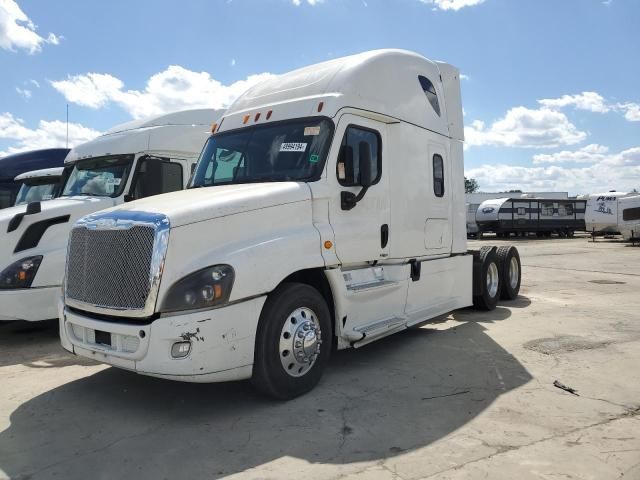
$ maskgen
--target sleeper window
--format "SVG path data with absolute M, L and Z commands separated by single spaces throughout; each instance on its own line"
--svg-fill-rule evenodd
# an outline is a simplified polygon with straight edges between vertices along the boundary
M 431 106 L 437 115 L 440 116 L 440 109 L 437 94 L 435 87 L 431 81 L 427 77 L 419 75 L 418 78 L 420 84 Z
M 433 183 L 434 193 L 436 197 L 443 197 L 445 192 L 444 171 L 444 167 L 442 155 L 436 154 L 433 157 Z
M 380 180 L 382 163 L 381 162 L 381 138 L 378 132 L 360 127 L 354 126 L 348 126 L 341 144 L 340 157 L 337 164 L 337 177 L 340 184 L 344 186 L 355 186 L 360 184 L 359 158 L 360 152 L 360 144 L 368 143 L 371 154 L 371 165 L 370 169 L 372 178 L 372 184 L 376 184 Z M 352 157 L 347 160 L 346 155 Z
M 640 210 L 639 206 L 634 208 L 623 209 L 623 221 L 631 221 L 640 220 Z

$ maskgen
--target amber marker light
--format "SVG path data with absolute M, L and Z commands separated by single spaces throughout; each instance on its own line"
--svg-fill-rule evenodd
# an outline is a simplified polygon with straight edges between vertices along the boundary
M 217 123 L 213 123 L 211 128 L 211 132 L 212 134 L 215 133 L 216 129 L 217 129 L 218 125 Z
M 247 124 L 248 120 L 249 122 L 250 116 L 249 114 L 248 114 L 243 117 L 243 124 Z
M 321 101 L 318 105 L 317 111 L 320 112 L 322 111 L 324 106 L 324 102 Z
M 260 119 L 261 113 L 256 113 L 256 114 L 254 118 L 254 122 L 256 122 Z
M 328 240 L 324 242 L 324 245 L 325 249 L 329 250 L 330 249 L 333 247 L 333 243 L 329 240 Z
M 272 110 L 269 110 L 266 115 L 266 120 L 269 120 L 271 118 L 272 114 Z

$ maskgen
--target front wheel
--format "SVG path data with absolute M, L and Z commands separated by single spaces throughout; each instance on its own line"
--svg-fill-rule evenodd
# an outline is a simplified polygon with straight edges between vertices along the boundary
M 308 285 L 296 283 L 286 283 L 277 288 L 267 299 L 260 318 L 257 333 L 252 382 L 260 392 L 279 399 L 291 399 L 310 391 L 319 381 L 330 357 L 332 341 L 331 315 L 324 299 L 317 290 Z

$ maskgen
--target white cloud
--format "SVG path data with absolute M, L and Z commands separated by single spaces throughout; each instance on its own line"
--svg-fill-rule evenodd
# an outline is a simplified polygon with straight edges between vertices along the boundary
M 250 76 L 244 80 L 237 81 L 229 85 L 224 85 L 205 72 L 196 72 L 174 65 L 161 72 L 152 75 L 143 90 L 126 90 L 121 80 L 109 74 L 92 73 L 70 76 L 65 80 L 51 82 L 52 86 L 66 97 L 68 101 L 83 106 L 96 109 L 112 103 L 117 104 L 135 118 L 190 108 L 224 108 L 250 87 L 259 82 L 271 78 L 273 74 L 265 73 Z
M 27 82 L 24 83 L 29 83 L 38 88 L 40 88 L 40 83 L 37 81 L 33 79 L 32 79 Z
M 461 8 L 478 5 L 484 3 L 485 0 L 420 0 L 422 3 L 434 5 L 436 9 L 445 10 L 452 10 L 457 11 L 461 9 Z
M 469 76 L 464 74 L 460 74 L 460 80 L 470 80 L 470 77 Z
M 12 51 L 19 49 L 25 50 L 31 54 L 41 51 L 42 45 L 46 43 L 58 45 L 62 38 L 50 32 L 45 39 L 36 32 L 36 26 L 22 10 L 14 0 L 0 0 L 0 48 Z
M 572 95 L 563 95 L 562 97 L 554 99 L 543 99 L 538 101 L 542 106 L 551 109 L 557 109 L 568 106 L 572 106 L 577 109 L 600 113 L 605 113 L 609 112 L 610 108 L 603 97 L 596 92 L 588 92 Z
M 616 108 L 623 111 L 625 118 L 629 121 L 640 121 L 640 104 L 636 103 L 625 103 L 623 104 L 616 104 Z
M 309 4 L 310 6 L 314 6 L 324 2 L 324 0 L 305 0 L 307 4 Z M 298 6 L 300 6 L 303 1 L 304 0 L 292 0 L 293 5 Z
M 4 152 L 0 152 L 0 156 L 23 151 L 43 148 L 64 147 L 66 144 L 66 132 L 67 126 L 65 122 L 56 120 L 52 121 L 41 120 L 37 128 L 33 129 L 29 128 L 25 125 L 23 120 L 15 117 L 9 112 L 0 113 L 0 139 L 8 140 L 14 143 Z M 91 140 L 101 133 L 76 123 L 69 123 L 69 147 Z
M 32 93 L 31 91 L 27 89 L 23 89 L 19 87 L 16 87 L 16 92 L 22 96 L 27 100 L 28 100 L 32 97 Z
M 493 122 L 488 128 L 483 121 L 476 120 L 469 126 L 465 127 L 466 146 L 488 145 L 533 148 L 552 148 L 561 146 L 577 144 L 586 138 L 587 134 L 577 129 L 563 113 L 545 108 L 537 109 L 530 109 L 521 106 L 510 109 L 503 118 Z
M 596 144 L 591 144 L 574 151 L 565 150 L 550 154 L 538 154 L 533 156 L 533 164 L 543 164 L 547 163 L 551 164 L 566 163 L 574 163 L 578 164 L 587 163 L 593 163 L 605 160 L 608 156 L 608 147 Z
M 593 155 L 601 155 L 595 162 L 587 166 L 576 166 L 566 167 L 557 165 L 528 167 L 501 164 L 495 165 L 485 165 L 465 171 L 465 176 L 477 179 L 483 191 L 506 191 L 512 189 L 520 189 L 524 191 L 568 191 L 573 194 L 580 193 L 590 193 L 615 189 L 626 191 L 636 188 L 640 185 L 640 147 L 635 147 L 617 153 L 603 154 L 607 147 L 597 146 L 592 149 L 600 152 Z

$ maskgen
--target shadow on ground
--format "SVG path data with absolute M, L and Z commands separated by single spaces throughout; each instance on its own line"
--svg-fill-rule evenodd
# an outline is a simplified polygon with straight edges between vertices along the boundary
M 53 368 L 79 364 L 86 365 L 96 364 L 94 362 L 70 355 L 61 347 L 59 338 L 58 319 L 36 322 L 17 321 L 7 322 L 0 322 L 0 367 L 21 364 L 30 368 Z
M 248 383 L 220 384 L 186 384 L 145 377 L 112 368 L 55 388 L 21 405 L 10 417 L 10 427 L 0 434 L 0 469 L 13 478 L 124 478 L 218 478 L 291 456 L 309 463 L 298 462 L 296 475 L 308 473 L 318 463 L 345 465 L 357 462 L 379 460 L 426 446 L 451 433 L 477 416 L 501 395 L 528 382 L 532 378 L 522 365 L 488 336 L 479 322 L 466 322 L 444 331 L 424 328 L 405 331 L 360 349 L 336 352 L 321 384 L 308 395 L 289 402 L 275 402 L 256 395 Z

